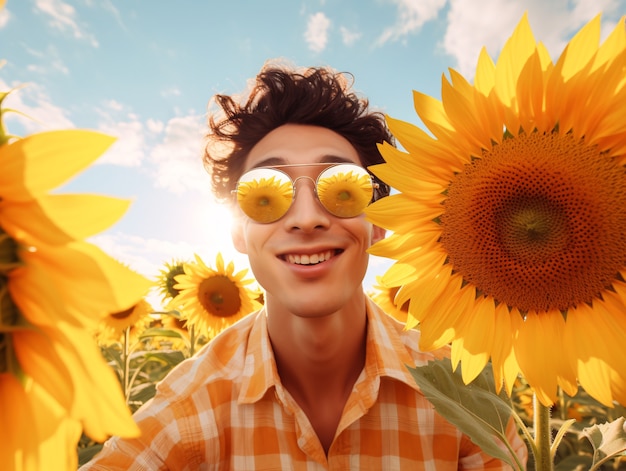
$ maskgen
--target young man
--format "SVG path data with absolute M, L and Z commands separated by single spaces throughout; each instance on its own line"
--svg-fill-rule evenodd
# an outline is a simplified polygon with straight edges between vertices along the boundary
M 368 262 L 367 247 L 384 236 L 384 231 L 366 221 L 362 212 L 370 201 L 388 194 L 389 188 L 369 176 L 365 168 L 382 161 L 376 144 L 392 140 L 382 114 L 370 111 L 366 100 L 352 92 L 346 76 L 321 67 L 299 70 L 269 65 L 262 70 L 245 102 L 221 94 L 215 98 L 222 112 L 209 118 L 209 142 L 205 156 L 218 197 L 233 202 L 234 221 L 232 236 L 235 248 L 248 255 L 254 276 L 265 291 L 265 306 L 260 312 L 246 317 L 211 341 L 198 355 L 180 365 L 159 384 L 156 397 L 134 415 L 143 435 L 133 440 L 111 439 L 85 470 L 325 470 L 454 470 L 511 469 L 487 455 L 435 412 L 412 378 L 406 365 L 423 365 L 447 352 L 425 353 L 418 350 L 419 331 L 404 331 L 403 326 L 381 311 L 364 293 L 362 285 Z M 519 455 L 525 460 L 526 450 L 512 423 L 509 432 Z

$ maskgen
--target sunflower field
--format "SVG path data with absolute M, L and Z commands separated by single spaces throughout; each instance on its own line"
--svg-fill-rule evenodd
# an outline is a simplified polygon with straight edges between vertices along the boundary
M 558 59 L 553 62 L 523 16 L 495 63 L 483 50 L 472 83 L 453 70 L 442 81 L 442 100 L 414 91 L 415 109 L 425 129 L 387 116 L 388 125 L 402 147 L 380 145 L 385 163 L 369 169 L 394 189 L 392 195 L 370 204 L 365 215 L 371 222 L 390 231 L 392 236 L 371 246 L 370 253 L 396 261 L 367 295 L 409 329 L 419 329 L 424 351 L 450 346 L 450 357 L 410 371 L 437 411 L 489 452 L 523 471 L 493 440 L 503 440 L 502 416 L 513 417 L 529 448 L 529 471 L 625 471 L 626 467 L 626 123 L 626 16 L 601 44 L 599 16 L 576 33 Z M 175 367 L 195 354 L 227 327 L 263 307 L 265 297 L 253 278 L 218 253 L 215 260 L 171 260 L 151 280 L 110 256 L 87 239 L 111 227 L 126 212 L 130 201 L 104 196 L 55 192 L 63 183 L 92 164 L 116 140 L 110 136 L 87 130 L 48 131 L 24 137 L 12 136 L 2 123 L 6 114 L 16 112 L 2 105 L 11 90 L 0 92 L 0 419 L 0 462 L 4 471 L 74 470 L 95 455 L 109 436 L 136 437 L 139 432 L 131 414 L 154 397 L 158 383 Z M 161 297 L 158 309 L 148 301 L 155 292 Z

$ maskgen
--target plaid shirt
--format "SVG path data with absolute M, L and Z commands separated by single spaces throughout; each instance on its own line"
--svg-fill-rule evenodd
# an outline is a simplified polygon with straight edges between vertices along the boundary
M 326 455 L 307 417 L 280 381 L 269 339 L 264 311 L 248 316 L 215 338 L 192 359 L 184 361 L 159 384 L 156 396 L 133 416 L 143 433 L 139 439 L 110 439 L 99 454 L 79 471 L 114 470 L 328 470 L 368 469 L 373 470 L 509 470 L 509 466 L 485 454 L 465 436 L 439 415 L 421 393 L 405 365 L 423 365 L 435 358 L 433 354 L 420 352 L 418 348 L 419 332 L 413 330 L 405 331 L 402 325 L 382 312 L 378 306 L 368 300 L 368 327 L 365 365 L 345 406 L 333 443 Z M 518 455 L 525 463 L 528 451 L 511 421 L 508 434 Z

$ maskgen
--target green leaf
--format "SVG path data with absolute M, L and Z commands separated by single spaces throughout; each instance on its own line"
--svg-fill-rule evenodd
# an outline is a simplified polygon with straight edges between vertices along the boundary
M 593 463 L 591 470 L 598 469 L 600 465 L 613 458 L 619 455 L 626 455 L 626 420 L 623 416 L 612 422 L 596 425 L 583 429 L 582 434 L 588 438 L 592 445 L 594 450 Z
M 78 449 L 78 465 L 81 466 L 89 461 L 102 449 L 103 445 L 102 443 L 96 443 L 87 447 Z
M 154 328 L 149 328 L 142 332 L 139 338 L 143 340 L 144 339 L 152 337 L 160 337 L 179 338 L 183 338 L 181 333 L 171 329 L 152 327 Z
M 557 471 L 582 471 L 591 469 L 592 461 L 591 457 L 586 455 L 576 454 L 571 454 L 556 464 L 554 470 Z
M 130 399 L 129 402 L 136 406 L 136 408 L 145 403 L 150 399 L 156 394 L 156 383 L 144 383 L 134 387 L 131 391 Z
M 523 467 L 514 452 L 506 437 L 506 428 L 512 413 L 512 407 L 509 403 L 496 394 L 491 368 L 487 368 L 472 382 L 467 385 L 462 380 L 460 369 L 453 373 L 450 359 L 431 361 L 428 365 L 409 369 L 419 387 L 428 400 L 432 403 L 439 414 L 458 428 L 486 453 L 509 464 L 514 468 L 523 471 Z M 505 444 L 511 453 L 508 453 L 498 446 L 495 438 Z
M 145 352 L 145 361 L 155 360 L 163 363 L 171 367 L 176 366 L 185 359 L 184 355 L 181 351 L 176 350 L 164 351 Z

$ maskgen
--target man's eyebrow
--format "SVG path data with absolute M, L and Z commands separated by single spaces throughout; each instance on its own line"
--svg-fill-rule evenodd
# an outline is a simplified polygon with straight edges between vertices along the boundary
M 287 163 L 286 162 L 283 158 L 279 157 L 270 157 L 265 159 L 254 164 L 251 168 L 268 167 L 279 165 L 283 165 Z
M 335 163 L 354 163 L 350 158 L 336 155 L 329 154 L 320 157 L 315 161 L 309 162 L 310 164 Z M 269 157 L 254 164 L 251 168 L 267 167 L 283 165 L 289 165 L 285 159 L 281 157 Z

